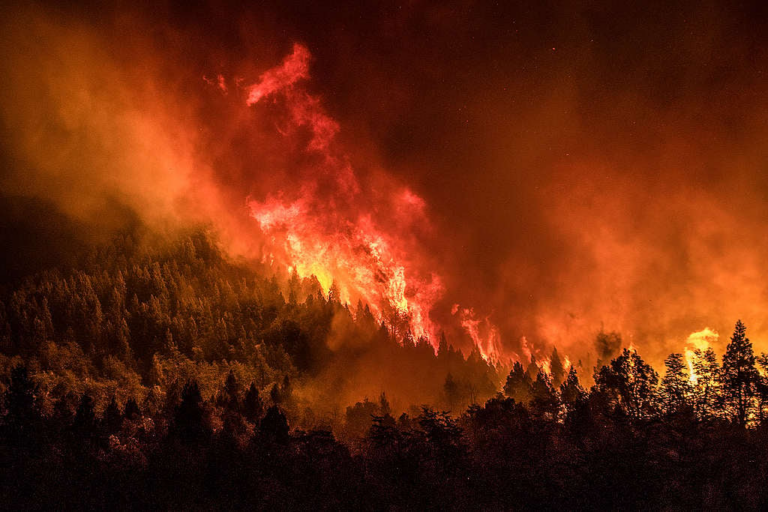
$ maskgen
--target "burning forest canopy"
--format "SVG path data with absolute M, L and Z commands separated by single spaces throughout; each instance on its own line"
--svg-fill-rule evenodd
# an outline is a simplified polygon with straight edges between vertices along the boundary
M 396 363 L 384 356 L 390 341 L 438 355 L 442 343 L 478 366 L 450 368 L 466 388 L 462 401 L 499 391 L 514 361 L 551 373 L 553 348 L 566 372 L 573 364 L 589 381 L 596 366 L 631 346 L 658 366 L 669 353 L 711 348 L 722 354 L 735 319 L 746 321 L 757 349 L 766 349 L 765 237 L 766 85 L 763 4 L 732 10 L 723 2 L 686 2 L 642 9 L 599 2 L 488 5 L 472 2 L 363 6 L 351 1 L 334 9 L 295 2 L 245 7 L 230 2 L 164 3 L 153 6 L 83 4 L 66 8 L 44 2 L 3 6 L 0 101 L 3 285 L 7 309 L 20 290 L 35 290 L 35 309 L 54 302 L 40 283 L 59 281 L 96 295 L 106 319 L 111 285 L 127 279 L 190 280 L 184 254 L 176 264 L 161 259 L 192 232 L 202 233 L 230 269 L 174 292 L 185 307 L 222 288 L 203 281 L 221 279 L 245 300 L 258 290 L 260 308 L 273 291 L 298 308 L 322 295 L 337 311 L 319 332 L 296 311 L 276 324 L 215 337 L 263 343 L 268 329 L 299 329 L 295 336 L 314 337 L 311 365 L 284 346 L 289 360 L 275 380 L 308 372 L 329 386 L 306 387 L 307 401 L 327 393 L 341 406 L 386 390 L 402 398 L 402 407 L 443 398 L 446 367 L 433 367 L 413 354 Z M 229 347 L 205 347 L 191 340 L 185 354 L 177 338 L 195 332 L 171 323 L 177 306 L 164 303 L 171 311 L 135 356 L 144 386 L 155 352 L 177 347 L 192 362 L 230 360 Z M 126 236 L 141 246 L 143 261 L 119 252 Z M 161 296 L 139 291 L 137 309 Z M 46 341 L 62 342 L 65 332 L 43 330 Z M 366 336 L 348 335 L 363 320 L 369 324 Z M 94 253 L 124 260 L 91 261 Z M 108 329 L 117 337 L 119 314 Z

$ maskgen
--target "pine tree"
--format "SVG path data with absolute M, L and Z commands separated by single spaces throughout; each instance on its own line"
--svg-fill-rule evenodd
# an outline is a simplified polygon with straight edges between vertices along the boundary
M 507 378 L 503 389 L 506 396 L 513 398 L 517 403 L 526 403 L 531 399 L 532 393 L 532 382 L 528 374 L 520 362 L 515 362 Z
M 335 280 L 334 280 L 329 290 L 328 295 L 328 303 L 340 304 L 340 290 L 338 285 Z
M 654 394 L 658 380 L 658 374 L 639 355 L 636 351 L 625 348 L 620 356 L 611 361 L 610 365 L 603 366 L 595 376 L 595 390 L 606 395 L 611 402 L 620 407 L 623 412 L 634 419 L 646 419 L 654 414 Z
M 721 404 L 721 384 L 722 376 L 715 352 L 711 347 L 703 351 L 696 349 L 693 352 L 693 359 L 692 363 L 693 371 L 693 383 L 692 388 L 694 408 L 696 414 L 699 419 L 707 420 L 715 417 Z
M 576 407 L 586 397 L 586 393 L 580 384 L 577 373 L 574 367 L 572 365 L 565 380 L 560 387 L 560 398 L 567 414 L 573 411 Z
M 550 370 L 552 383 L 555 388 L 559 388 L 562 384 L 566 375 L 565 369 L 563 365 L 562 361 L 556 348 L 553 348 L 553 350 L 550 362 Z
M 379 399 L 379 409 L 380 415 L 385 416 L 389 416 L 391 413 L 391 407 L 385 392 L 382 392 Z
M 124 362 L 129 363 L 132 361 L 132 352 L 130 346 L 131 337 L 130 336 L 130 330 L 126 321 L 125 318 L 121 318 L 117 327 L 116 326 L 115 341 L 116 346 L 115 349 L 117 354 Z
M 666 411 L 670 413 L 678 412 L 688 405 L 691 394 L 691 383 L 686 369 L 687 367 L 683 355 L 679 353 L 674 353 L 669 355 L 665 361 L 666 373 L 662 380 L 662 397 Z
M 731 341 L 728 345 L 723 360 L 722 370 L 724 390 L 727 402 L 731 410 L 731 416 L 738 425 L 746 425 L 750 415 L 754 408 L 754 402 L 758 377 L 752 345 L 746 335 L 746 326 L 738 319 Z
M 270 400 L 274 406 L 281 403 L 282 399 L 279 387 L 277 383 L 274 383 L 270 391 Z
M 162 385 L 164 381 L 164 374 L 159 354 L 154 354 L 152 357 L 152 361 L 148 376 L 149 384 L 155 386 Z
M 539 370 L 536 378 L 531 387 L 532 391 L 531 410 L 541 418 L 548 419 L 554 419 L 556 415 L 558 406 L 557 394 L 555 393 L 548 375 L 543 370 Z
M 123 421 L 123 416 L 117 403 L 115 396 L 112 396 L 111 400 L 103 414 L 103 423 L 105 431 L 109 434 L 114 434 L 120 431 Z
M 38 387 L 29 376 L 26 366 L 18 365 L 12 369 L 10 383 L 4 395 L 4 404 L 7 412 L 4 419 L 5 434 L 12 443 L 19 442 L 30 437 L 36 430 L 41 417 L 36 398 Z
M 269 442 L 275 442 L 281 444 L 287 443 L 289 436 L 289 429 L 286 417 L 277 406 L 271 406 L 264 417 L 261 421 L 259 431 L 262 438 Z
M 300 288 L 300 281 L 297 273 L 295 268 L 292 269 L 288 284 L 289 291 L 288 298 L 288 304 L 295 307 L 298 303 L 298 295 Z
M 81 400 L 76 412 L 73 424 L 73 431 L 80 439 L 85 440 L 90 439 L 95 435 L 96 427 L 96 418 L 94 410 L 94 403 L 92 397 L 86 393 L 82 395 Z
M 233 371 L 231 369 L 226 379 L 223 390 L 224 399 L 227 407 L 234 411 L 238 411 L 240 408 L 240 385 Z
M 195 443 L 205 440 L 210 434 L 210 428 L 205 424 L 203 402 L 199 387 L 196 381 L 192 380 L 187 382 L 184 387 L 181 396 L 181 402 L 177 408 L 174 420 L 173 433 L 186 443 Z
M 138 419 L 141 415 L 141 411 L 135 399 L 131 397 L 126 403 L 123 413 L 124 418 L 128 420 L 133 420 Z
M 445 334 L 442 330 L 439 337 L 438 351 L 437 354 L 439 360 L 446 360 L 448 356 L 449 352 L 449 348 Z
M 263 413 L 263 403 L 258 390 L 254 383 L 252 382 L 247 392 L 244 400 L 243 413 L 246 419 L 252 423 L 256 423 L 260 420 Z
M 457 403 L 459 399 L 459 387 L 457 383 L 454 379 L 452 374 L 449 372 L 446 377 L 443 388 L 445 394 L 449 409 L 452 410 Z

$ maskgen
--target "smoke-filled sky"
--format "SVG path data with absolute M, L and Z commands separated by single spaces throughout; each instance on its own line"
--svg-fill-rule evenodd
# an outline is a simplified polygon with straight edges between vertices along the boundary
M 158 2 L 145 10 L 130 3 L 110 9 L 96 2 L 68 8 L 29 2 L 3 7 L 0 31 L 0 182 L 5 271 L 25 268 L 19 261 L 44 263 L 134 220 L 164 228 L 204 221 L 216 225 L 234 254 L 277 261 L 347 283 L 347 297 L 388 294 L 392 307 L 423 316 L 422 324 L 443 327 L 456 344 L 467 348 L 472 334 L 506 354 L 522 354 L 521 337 L 542 348 L 556 345 L 575 358 L 588 358 L 599 329 L 619 331 L 653 361 L 684 347 L 688 334 L 708 327 L 719 332 L 722 345 L 739 317 L 759 350 L 768 350 L 768 292 L 766 285 L 768 194 L 768 12 L 765 2 L 667 2 L 656 6 L 623 2 L 264 2 L 245 8 L 222 2 Z M 321 260 L 298 261 L 296 241 L 304 248 L 323 248 Z M 369 275 L 351 272 L 345 249 L 367 265 Z M 383 286 L 365 289 L 366 278 Z

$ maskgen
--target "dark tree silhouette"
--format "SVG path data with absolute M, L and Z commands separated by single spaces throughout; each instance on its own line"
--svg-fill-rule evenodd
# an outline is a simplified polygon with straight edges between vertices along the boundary
M 516 402 L 523 403 L 527 403 L 532 397 L 532 381 L 520 362 L 515 362 L 507 378 L 503 389 L 506 396 L 513 398 Z
M 207 439 L 210 435 L 210 427 L 206 424 L 204 416 L 205 414 L 202 397 L 197 382 L 193 380 L 187 382 L 184 387 L 181 396 L 181 402 L 177 408 L 174 418 L 173 428 L 173 432 L 182 442 L 191 444 L 201 442 Z
M 110 402 L 104 411 L 102 421 L 104 429 L 107 434 L 114 434 L 120 431 L 124 418 L 117 403 L 115 396 L 112 396 Z
M 233 411 L 239 411 L 241 404 L 241 390 L 240 385 L 233 371 L 231 369 L 225 381 L 223 389 L 223 396 L 225 407 L 226 407 Z
M 281 444 L 287 443 L 289 438 L 289 428 L 286 417 L 280 409 L 276 406 L 270 406 L 260 424 L 259 431 L 261 439 L 270 442 Z
M 569 370 L 566 380 L 560 387 L 560 399 L 566 410 L 566 414 L 572 412 L 578 404 L 580 404 L 586 397 L 586 392 L 580 384 L 576 369 L 572 366 Z
M 96 434 L 97 425 L 93 399 L 88 393 L 82 395 L 81 400 L 75 415 L 72 429 L 76 436 L 82 439 L 92 439 Z
M 129 398 L 125 406 L 123 413 L 124 418 L 128 420 L 134 420 L 138 419 L 141 415 L 141 411 L 138 404 L 134 398 Z
M 556 418 L 559 404 L 557 396 L 552 386 L 549 376 L 543 371 L 539 371 L 535 380 L 532 386 L 532 399 L 530 403 L 531 408 L 535 415 L 542 419 L 553 421 Z
M 449 409 L 453 409 L 456 404 L 458 404 L 460 397 L 460 393 L 458 383 L 454 380 L 453 375 L 449 372 L 446 377 L 443 387 L 446 399 Z
M 37 403 L 38 388 L 31 378 L 25 365 L 17 365 L 12 369 L 9 385 L 4 395 L 4 404 L 6 412 L 3 422 L 3 431 L 8 441 L 12 445 L 16 443 L 23 443 L 31 440 L 32 435 L 36 433 L 41 416 Z
M 755 364 L 755 357 L 753 353 L 752 344 L 746 336 L 746 327 L 739 319 L 735 326 L 734 333 L 723 357 L 722 372 L 723 376 L 722 380 L 726 399 L 732 411 L 732 418 L 738 425 L 745 425 L 754 407 L 754 401 L 756 393 L 756 385 L 758 381 L 758 374 Z
M 252 423 L 258 423 L 262 417 L 264 405 L 259 392 L 254 382 L 252 382 L 245 396 L 243 407 L 243 413 L 245 418 Z
M 707 420 L 714 418 L 722 405 L 720 389 L 722 378 L 722 374 L 714 350 L 710 347 L 703 351 L 699 349 L 694 350 L 693 355 L 693 362 L 694 380 L 692 387 L 694 410 L 697 417 Z
M 561 359 L 558 352 L 556 348 L 553 348 L 550 363 L 550 367 L 551 379 L 553 387 L 557 389 L 561 386 L 564 381 L 566 377 L 566 372 Z
M 282 398 L 279 387 L 276 382 L 271 388 L 270 393 L 270 400 L 273 405 L 278 405 L 282 402 Z
M 692 392 L 690 378 L 687 372 L 687 365 L 682 354 L 674 353 L 669 355 L 665 361 L 666 372 L 662 380 L 662 391 L 664 398 L 664 408 L 669 414 L 681 411 L 689 405 L 689 399 Z
M 625 348 L 619 357 L 611 361 L 610 365 L 603 366 L 595 376 L 595 388 L 602 393 L 624 413 L 634 419 L 645 419 L 650 417 L 656 412 L 653 401 L 655 389 L 658 382 L 658 377 L 655 371 L 638 355 L 637 351 Z
M 334 298 L 329 302 L 317 279 L 286 278 L 235 265 L 222 256 L 213 238 L 195 233 L 158 251 L 125 236 L 76 267 L 45 272 L 0 289 L 0 368 L 5 374 L 0 411 L 0 502 L 10 510 L 131 508 L 144 509 L 440 510 L 767 509 L 768 495 L 763 476 L 768 474 L 767 426 L 768 379 L 756 373 L 753 351 L 739 321 L 721 369 L 713 349 L 689 352 L 691 375 L 682 354 L 669 355 L 662 381 L 634 350 L 621 351 L 621 335 L 601 332 L 596 338 L 596 383 L 587 392 L 579 381 L 580 362 L 564 372 L 562 355 L 553 350 L 547 374 L 533 358 L 510 366 L 488 364 L 476 348 L 466 357 L 441 334 L 437 354 L 424 336 L 415 341 L 407 317 L 378 321 L 362 301 L 353 310 Z M 400 393 L 354 403 L 345 392 L 310 401 L 312 385 L 334 390 L 347 379 L 346 368 L 375 357 L 399 378 L 418 376 L 413 382 L 434 404 L 449 403 L 451 414 L 415 407 Z M 331 332 L 343 349 L 330 351 L 327 344 Z M 247 375 L 251 385 L 244 391 L 237 377 Z M 768 369 L 768 356 L 759 357 L 760 368 Z M 117 398 L 126 403 L 121 416 Z M 325 368 L 335 370 L 326 382 Z

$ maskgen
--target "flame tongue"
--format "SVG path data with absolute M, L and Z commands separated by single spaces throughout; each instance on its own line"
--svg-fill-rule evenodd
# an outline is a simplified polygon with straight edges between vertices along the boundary
M 272 254 L 288 267 L 292 267 L 300 277 L 316 276 L 326 295 L 334 282 L 339 288 L 342 301 L 349 302 L 359 299 L 366 301 L 379 318 L 394 323 L 392 318 L 387 318 L 387 313 L 393 314 L 409 323 L 414 335 L 434 338 L 434 329 L 428 318 L 429 312 L 442 289 L 438 276 L 431 276 L 427 282 L 420 282 L 416 278 L 414 286 L 408 286 L 409 268 L 390 237 L 375 226 L 368 215 L 357 219 L 345 219 L 335 215 L 312 214 L 306 206 L 307 200 L 315 202 L 315 198 L 302 198 L 286 204 L 274 198 L 268 198 L 265 202 L 251 201 L 249 205 L 252 215 L 259 223 L 262 230 L 270 236 Z
M 348 158 L 333 142 L 339 125 L 325 113 L 318 98 L 301 89 L 298 84 L 309 76 L 310 53 L 302 45 L 295 45 L 293 52 L 282 64 L 262 74 L 258 83 L 248 88 L 247 105 L 252 106 L 270 97 L 282 100 L 287 111 L 288 125 L 285 136 L 300 128 L 309 129 L 311 137 L 305 150 L 321 156 L 321 163 L 309 173 L 311 177 L 293 194 L 282 191 L 261 201 L 251 199 L 248 204 L 252 216 L 268 236 L 270 256 L 286 267 L 294 269 L 300 277 L 316 276 L 326 295 L 335 282 L 344 303 L 360 299 L 367 302 L 379 320 L 385 320 L 403 334 L 409 329 L 413 335 L 436 340 L 434 324 L 429 320 L 429 312 L 442 293 L 441 279 L 433 274 L 421 272 L 408 255 L 412 252 L 403 233 L 413 228 L 415 224 L 427 225 L 423 200 L 409 189 L 388 184 L 391 194 L 381 201 L 373 201 L 370 194 L 364 194 Z M 388 229 L 384 229 L 374 213 L 385 214 Z
M 258 102 L 271 94 L 279 92 L 294 85 L 298 81 L 309 78 L 309 69 L 310 53 L 305 47 L 299 44 L 295 44 L 293 48 L 293 53 L 287 57 L 281 65 L 268 71 L 261 75 L 259 82 L 249 87 L 249 92 L 246 104 L 250 106 Z
M 485 360 L 492 363 L 500 363 L 501 342 L 498 330 L 490 321 L 489 317 L 478 318 L 473 308 L 460 308 L 458 304 L 454 304 L 452 311 L 453 316 L 458 314 L 462 326 L 472 339 L 475 346 Z

